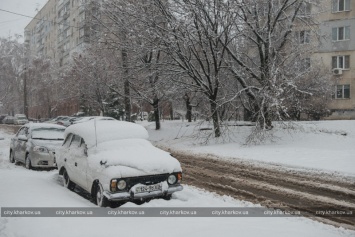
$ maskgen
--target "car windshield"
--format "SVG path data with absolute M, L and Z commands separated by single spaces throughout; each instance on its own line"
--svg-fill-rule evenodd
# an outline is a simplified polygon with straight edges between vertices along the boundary
M 22 116 L 16 118 L 23 120 L 28 118 L 25 117 L 20 117 Z
M 66 129 L 58 128 L 37 128 L 32 131 L 32 138 L 34 139 L 53 140 L 64 140 L 64 130 Z

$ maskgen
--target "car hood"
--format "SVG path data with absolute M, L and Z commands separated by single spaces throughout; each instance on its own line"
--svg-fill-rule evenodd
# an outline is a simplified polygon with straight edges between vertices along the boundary
M 181 172 L 181 167 L 179 161 L 177 160 L 168 153 L 153 146 L 149 141 L 142 139 L 126 139 L 122 140 L 118 140 L 102 143 L 95 147 L 89 149 L 88 156 L 89 164 L 92 166 L 104 166 L 113 172 L 119 172 L 122 177 L 168 173 L 177 172 Z
M 50 150 L 53 151 L 55 151 L 55 149 L 61 146 L 63 142 L 63 140 L 43 140 L 35 139 L 31 139 L 32 144 L 35 146 L 41 146 L 45 147 Z

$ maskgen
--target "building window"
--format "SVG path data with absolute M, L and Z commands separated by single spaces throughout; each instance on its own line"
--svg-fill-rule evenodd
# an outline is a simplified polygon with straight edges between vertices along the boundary
M 346 56 L 333 56 L 332 59 L 332 68 L 335 69 L 333 68 L 349 69 L 350 67 L 350 56 L 348 55 L 344 55 Z
M 306 44 L 310 43 L 310 31 L 308 30 L 302 30 L 304 31 L 299 31 L 295 32 L 296 34 L 296 38 L 298 43 L 301 44 Z
M 350 98 L 350 85 L 337 85 L 336 88 L 336 92 L 335 96 L 337 96 L 334 98 L 339 99 L 346 99 Z
M 83 28 L 79 30 L 79 37 L 83 37 L 84 35 L 84 28 Z
M 302 68 L 305 70 L 309 69 L 311 67 L 311 63 L 310 58 L 304 58 L 302 64 Z
M 342 27 L 338 27 L 332 28 L 332 39 L 333 41 L 348 40 L 350 39 L 350 26 L 346 26 Z
M 350 0 L 332 0 L 332 12 L 351 11 L 350 10 Z
M 311 4 L 307 2 L 303 2 L 299 10 L 299 16 L 310 16 L 311 12 Z

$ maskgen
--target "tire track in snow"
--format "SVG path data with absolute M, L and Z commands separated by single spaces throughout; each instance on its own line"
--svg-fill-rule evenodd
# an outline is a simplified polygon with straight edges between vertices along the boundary
M 350 229 L 355 229 L 355 177 L 345 177 L 324 172 L 313 172 L 309 170 L 295 170 L 278 165 L 261 165 L 257 162 L 251 162 L 239 160 L 230 161 L 219 159 L 215 156 L 211 155 L 192 154 L 188 152 L 182 151 L 172 150 L 165 147 L 159 147 L 172 153 L 181 163 L 183 170 L 183 183 L 196 186 L 223 195 L 229 195 L 235 198 L 257 203 L 267 207 L 271 207 L 287 210 L 299 210 L 306 216 L 319 221 L 340 227 L 341 226 Z M 344 210 L 353 212 L 353 216 L 319 216 L 315 214 L 315 210 Z

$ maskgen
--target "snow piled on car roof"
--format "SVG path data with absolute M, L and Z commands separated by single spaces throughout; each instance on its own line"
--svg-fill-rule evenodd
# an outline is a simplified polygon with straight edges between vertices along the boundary
M 71 133 L 78 135 L 83 138 L 88 147 L 91 147 L 97 144 L 99 144 L 107 141 L 127 139 L 134 138 L 148 139 L 149 136 L 147 130 L 143 126 L 136 124 L 128 122 L 113 120 L 90 120 L 90 121 L 83 123 L 74 124 L 68 127 L 65 131 L 64 137 Z M 95 122 L 96 124 L 96 133 L 95 130 Z
M 67 128 L 65 127 L 64 126 L 51 123 L 29 123 L 24 126 L 26 126 L 30 128 L 30 129 L 45 128 L 54 128 L 63 129 Z
M 143 175 L 148 175 L 177 172 L 181 172 L 181 167 L 179 161 L 166 152 L 155 147 L 147 140 L 141 139 L 126 139 L 122 140 L 109 141 L 99 144 L 97 148 L 89 149 L 89 158 L 90 166 L 93 167 L 97 166 L 98 170 L 101 162 L 107 167 L 112 166 L 116 166 L 116 168 L 112 170 L 112 175 L 118 177 L 118 173 L 123 177 L 131 177 Z

